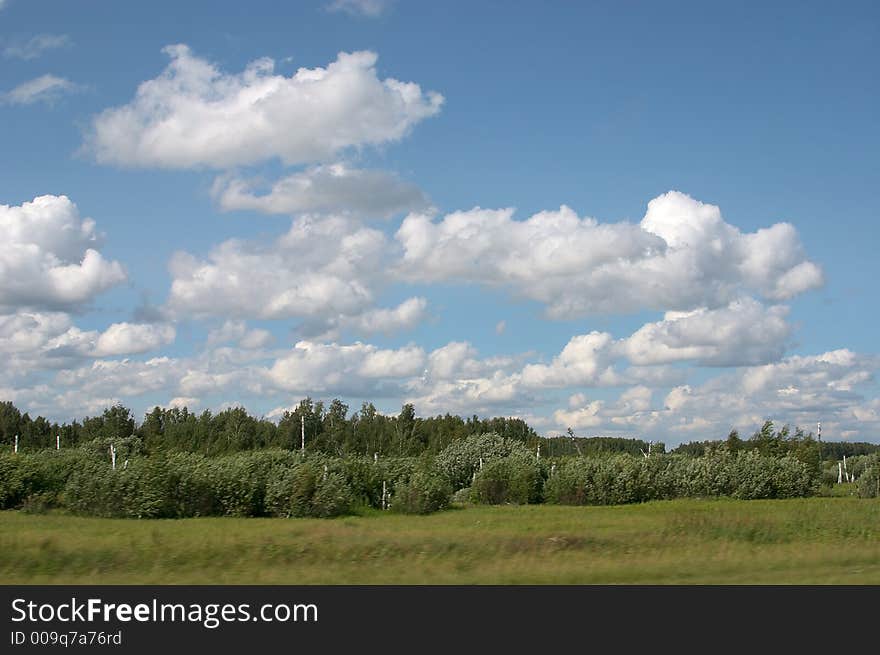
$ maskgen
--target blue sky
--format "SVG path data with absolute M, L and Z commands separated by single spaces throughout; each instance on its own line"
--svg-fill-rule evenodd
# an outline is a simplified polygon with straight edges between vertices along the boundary
M 342 398 L 354 408 L 367 399 L 391 414 L 410 401 L 421 415 L 443 412 L 523 416 L 542 432 L 637 435 L 673 443 L 753 431 L 765 417 L 811 428 L 822 419 L 824 438 L 879 440 L 876 330 L 877 231 L 872 193 L 880 181 L 877 111 L 880 14 L 873 3 L 670 3 L 382 2 L 121 3 L 5 0 L 0 11 L 0 227 L 8 235 L 0 259 L 0 350 L 9 363 L 0 374 L 0 395 L 31 411 L 62 420 L 95 412 L 117 400 L 141 413 L 155 404 L 215 410 L 239 402 L 255 413 L 274 416 L 303 397 Z

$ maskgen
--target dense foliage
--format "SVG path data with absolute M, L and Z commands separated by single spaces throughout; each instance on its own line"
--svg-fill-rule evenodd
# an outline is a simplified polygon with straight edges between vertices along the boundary
M 495 433 L 486 433 L 472 436 L 455 441 L 440 452 L 436 459 L 435 465 L 455 489 L 459 489 L 469 484 L 485 464 L 497 459 L 516 455 L 522 457 L 530 457 L 528 449 L 520 442 L 504 437 Z
M 614 456 L 603 458 L 573 458 L 565 460 L 551 474 L 545 485 L 546 502 L 561 504 L 589 504 L 594 505 L 621 504 L 682 497 L 710 497 L 725 496 L 743 499 L 788 498 L 812 495 L 817 488 L 817 476 L 807 465 L 790 456 L 765 456 L 753 451 L 733 453 L 719 449 L 698 458 L 675 455 L 662 455 L 645 458 Z
M 33 512 L 58 507 L 76 513 L 110 517 L 171 518 L 198 516 L 335 516 L 372 508 L 419 514 L 445 509 L 454 501 L 487 504 L 620 504 L 681 497 L 787 498 L 815 494 L 820 485 L 834 485 L 841 471 L 861 497 L 880 495 L 880 454 L 847 455 L 846 463 L 820 460 L 822 444 L 801 430 L 777 429 L 768 421 L 746 441 L 733 432 L 723 441 L 686 443 L 666 455 L 664 444 L 615 438 L 539 437 L 520 419 L 416 418 L 412 405 L 405 405 L 398 416 L 383 416 L 369 403 L 350 416 L 346 405 L 336 400 L 327 407 L 307 399 L 276 423 L 250 416 L 241 408 L 195 415 L 184 409 L 153 409 L 139 427 L 128 409 L 117 404 L 99 416 L 60 426 L 19 412 L 11 403 L 0 403 L 0 441 L 8 445 L 19 434 L 19 454 L 6 447 L 0 457 L 0 509 L 19 507 Z
M 414 472 L 410 478 L 397 485 L 392 498 L 390 508 L 394 511 L 409 514 L 427 514 L 447 508 L 451 502 L 452 492 L 452 486 L 447 479 L 435 469 L 427 467 L 421 467 Z
M 285 412 L 278 422 L 252 416 L 242 407 L 232 407 L 216 414 L 206 411 L 196 414 L 185 408 L 155 408 L 146 414 L 142 423 L 137 425 L 130 410 L 120 405 L 106 409 L 101 416 L 63 424 L 52 423 L 41 417 L 32 420 L 27 413 L 21 413 L 10 401 L 0 403 L 0 445 L 13 446 L 15 435 L 19 435 L 19 451 L 32 451 L 54 447 L 58 436 L 63 448 L 97 442 L 104 444 L 134 435 L 147 453 L 182 451 L 213 455 L 271 448 L 299 450 L 305 441 L 305 451 L 344 457 L 357 455 L 414 456 L 424 453 L 435 454 L 450 444 L 467 436 L 491 432 L 525 444 L 532 448 L 545 441 L 521 419 L 500 417 L 484 419 L 474 416 L 467 419 L 449 414 L 424 418 L 416 417 L 412 404 L 404 405 L 397 416 L 380 414 L 372 403 L 364 403 L 359 411 L 349 414 L 349 407 L 336 398 L 328 404 L 306 398 L 294 410 Z
M 524 504 L 541 502 L 543 482 L 542 468 L 534 458 L 523 457 L 518 454 L 490 461 L 475 477 L 471 487 L 470 498 L 472 502 L 486 504 Z

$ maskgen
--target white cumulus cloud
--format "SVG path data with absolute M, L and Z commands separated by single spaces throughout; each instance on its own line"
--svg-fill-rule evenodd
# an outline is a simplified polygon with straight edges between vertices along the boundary
M 201 317 L 214 316 L 236 320 L 301 318 L 300 335 L 313 340 L 334 340 L 344 328 L 360 335 L 388 334 L 413 328 L 427 316 L 427 301 L 422 297 L 408 298 L 393 308 L 375 307 L 377 293 L 389 283 L 388 261 L 394 258 L 397 248 L 381 231 L 367 227 L 348 216 L 306 216 L 294 219 L 289 231 L 270 243 L 233 239 L 217 245 L 204 260 L 185 253 L 178 253 L 171 259 L 170 270 L 173 278 L 167 307 L 173 314 Z M 217 340 L 219 333 L 210 338 Z
M 9 315 L 0 315 L 0 353 L 7 357 L 7 366 L 0 376 L 10 377 L 29 374 L 37 371 L 57 369 L 79 365 L 90 358 L 138 354 L 158 349 L 173 342 L 176 330 L 171 325 L 120 323 L 111 325 L 104 332 L 83 330 L 73 324 L 69 315 L 63 312 L 34 312 L 23 310 Z
M 435 92 L 424 93 L 418 84 L 388 78 L 380 80 L 375 69 L 377 54 L 366 51 L 342 53 L 324 68 L 301 68 L 290 77 L 274 73 L 274 62 L 266 57 L 252 62 L 240 73 L 225 73 L 210 62 L 193 54 L 186 45 L 172 45 L 163 49 L 172 61 L 160 76 L 142 83 L 130 104 L 108 109 L 95 117 L 85 146 L 99 162 L 129 166 L 172 168 L 208 167 L 224 169 L 278 158 L 287 165 L 327 161 L 348 148 L 384 144 L 402 139 L 416 123 L 439 112 L 444 98 Z
M 294 221 L 288 232 L 269 244 L 234 239 L 224 242 L 212 250 L 205 261 L 184 253 L 178 253 L 171 259 L 170 270 L 173 278 L 168 305 L 174 312 L 194 315 L 272 319 L 298 317 L 329 317 L 357 315 L 371 308 L 389 242 L 381 231 L 361 226 L 343 217 L 302 217 Z
M 0 231 L 4 236 L 4 243 L 0 251 L 0 310 L 14 310 L 18 308 L 67 309 L 79 307 L 89 302 L 98 294 L 124 281 L 126 275 L 121 263 L 106 260 L 98 250 L 101 241 L 93 220 L 80 218 L 76 206 L 65 196 L 39 196 L 18 206 L 0 205 Z
M 155 350 L 173 342 L 176 334 L 174 327 L 166 324 L 141 324 L 124 322 L 113 324 L 108 327 L 97 339 L 93 355 L 97 357 L 117 356 L 127 354 L 137 354 Z
M 420 347 L 406 346 L 399 349 L 381 349 L 373 345 L 359 342 L 348 345 L 328 344 L 300 341 L 285 355 L 277 359 L 268 371 L 268 375 L 277 387 L 292 392 L 319 392 L 334 389 L 363 389 L 372 386 L 378 379 L 408 377 L 421 373 L 425 362 L 425 353 Z
M 239 177 L 221 176 L 214 183 L 212 193 L 222 210 L 251 210 L 271 214 L 321 213 L 326 214 L 350 213 L 367 217 L 386 218 L 399 213 L 424 209 L 429 203 L 418 187 L 391 173 L 379 170 L 357 169 L 338 163 L 311 167 L 274 182 L 268 192 L 257 194 L 254 182 Z
M 477 209 L 449 214 L 437 220 L 425 214 L 407 215 L 396 235 L 405 252 L 397 273 L 408 281 L 476 283 L 508 290 L 518 296 L 545 303 L 548 317 L 562 319 L 585 315 L 626 313 L 649 309 L 678 311 L 725 305 L 743 295 L 757 294 L 770 300 L 784 300 L 821 285 L 823 278 L 819 266 L 807 260 L 794 228 L 785 222 L 746 234 L 724 221 L 718 208 L 673 191 L 651 200 L 641 224 L 599 222 L 590 218 L 580 218 L 570 208 L 541 212 L 525 220 L 514 220 L 512 209 L 492 210 Z
M 688 312 L 667 312 L 663 320 L 646 324 L 618 345 L 618 350 L 635 365 L 651 365 L 682 361 L 691 361 L 706 365 L 735 366 L 766 363 L 779 359 L 783 354 L 792 330 L 786 319 L 788 308 L 784 306 L 766 306 L 751 298 L 742 298 L 724 307 L 713 310 L 702 308 Z

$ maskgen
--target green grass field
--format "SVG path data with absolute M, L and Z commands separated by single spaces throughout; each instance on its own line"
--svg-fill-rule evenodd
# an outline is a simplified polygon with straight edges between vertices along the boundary
M 77 517 L 59 514 L 31 515 L 13 511 L 0 512 L 0 581 L 7 584 L 459 584 L 696 584 L 800 583 L 815 584 L 880 584 L 880 501 L 844 497 L 765 501 L 681 500 L 608 507 L 512 506 L 455 509 L 428 516 L 403 516 L 377 512 L 334 520 L 209 518 L 177 520 L 121 520 Z

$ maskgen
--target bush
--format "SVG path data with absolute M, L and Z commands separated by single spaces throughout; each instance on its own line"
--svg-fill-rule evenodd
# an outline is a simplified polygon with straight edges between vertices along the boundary
M 91 462 L 100 461 L 95 455 L 81 448 L 74 449 L 46 450 L 30 456 L 29 476 L 26 483 L 27 487 L 26 493 L 30 495 L 39 496 L 47 508 L 65 506 L 64 490 L 70 476 Z
M 709 497 L 730 496 L 741 499 L 798 497 L 812 495 L 816 492 L 816 476 L 809 466 L 793 457 L 770 457 L 751 451 L 733 454 L 720 449 L 699 457 L 672 455 L 654 455 L 644 458 L 622 455 L 594 458 L 568 458 L 559 463 L 544 485 L 546 502 L 561 504 L 619 504 L 680 497 Z
M 444 509 L 449 506 L 452 494 L 451 484 L 441 475 L 434 471 L 421 469 L 414 472 L 408 481 L 398 484 L 395 489 L 391 503 L 391 509 L 396 512 L 411 514 L 427 514 Z
M 170 452 L 162 456 L 165 464 L 167 477 L 165 481 L 167 495 L 165 504 L 168 517 L 179 518 L 217 515 L 222 513 L 222 505 L 213 483 L 215 470 L 210 459 L 198 454 L 183 452 Z
M 814 476 L 807 465 L 791 456 L 777 457 L 762 456 L 754 450 L 739 454 L 733 465 L 733 476 L 735 480 L 735 489 L 731 495 L 736 498 L 745 499 L 778 498 L 789 498 L 806 496 L 815 493 L 815 481 Z
M 266 491 L 271 479 L 284 470 L 296 464 L 299 460 L 299 455 L 280 450 L 265 450 L 267 451 L 243 452 L 225 456 L 208 458 L 209 465 L 207 472 L 210 478 L 210 485 L 215 494 L 220 513 L 233 516 L 262 516 L 267 513 L 265 501 Z
M 867 465 L 857 481 L 857 492 L 860 498 L 875 498 L 880 496 L 880 458 L 872 454 L 873 461 Z
M 666 468 L 639 458 L 627 455 L 614 455 L 591 458 L 573 458 L 563 461 L 551 475 L 545 484 L 545 496 L 549 502 L 560 504 L 585 505 L 603 505 L 639 502 L 661 496 L 653 487 L 653 478 L 660 480 L 665 473 Z M 657 456 L 652 459 L 660 460 L 662 456 Z
M 586 461 L 582 458 L 567 458 L 551 468 L 551 473 L 544 485 L 544 494 L 546 502 L 563 505 L 583 505 L 588 504 L 587 488 L 589 475 L 586 467 L 578 465 Z
M 409 457 L 380 458 L 377 463 L 373 458 L 361 457 L 347 459 L 325 458 L 329 471 L 341 473 L 350 487 L 355 498 L 356 503 L 381 509 L 383 481 L 386 486 L 386 490 L 389 494 L 399 485 L 410 479 L 418 465 L 418 459 Z
M 524 504 L 541 502 L 542 480 L 539 466 L 527 457 L 517 456 L 509 456 L 490 461 L 477 475 L 472 484 L 471 491 L 471 500 L 476 503 L 489 504 Z
M 457 490 L 470 485 L 482 459 L 484 465 L 496 459 L 507 457 L 513 454 L 518 454 L 528 457 L 532 456 L 522 442 L 502 437 L 494 432 L 485 434 L 473 435 L 453 442 L 439 453 L 435 460 L 435 466 L 440 473 L 445 476 L 455 490 Z
M 266 507 L 271 515 L 289 517 L 328 517 L 351 513 L 355 503 L 355 495 L 344 477 L 338 473 L 321 471 L 315 463 L 307 461 L 285 470 L 269 484 L 266 493 Z
M 24 498 L 26 490 L 26 461 L 24 456 L 2 454 L 0 458 L 0 509 L 6 509 L 18 506 Z
M 142 458 L 130 460 L 128 465 L 114 471 L 109 464 L 91 461 L 70 476 L 64 491 L 67 507 L 74 512 L 89 515 L 108 517 L 153 518 L 166 516 L 165 506 L 166 490 L 164 471 L 161 466 Z
M 337 473 L 330 473 L 317 481 L 314 494 L 311 500 L 310 516 L 322 518 L 334 517 L 351 513 L 354 503 L 354 496 L 350 487 L 343 477 Z

